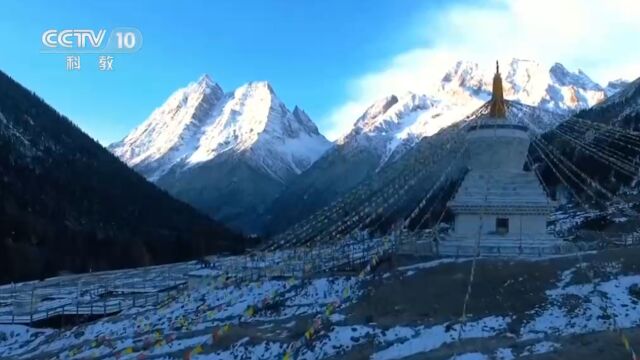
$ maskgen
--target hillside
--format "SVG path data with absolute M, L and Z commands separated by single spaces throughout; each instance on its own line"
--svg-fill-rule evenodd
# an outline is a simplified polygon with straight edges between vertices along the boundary
M 240 250 L 244 245 L 242 238 L 183 203 L 172 198 L 129 168 L 36 95 L 0 71 L 0 282 L 33 279 L 63 271 L 82 272 L 145 265 L 183 260 L 218 251 Z
M 537 147 L 531 146 L 529 152 L 546 185 L 559 200 L 568 203 L 561 215 L 576 218 L 575 207 L 586 207 L 587 215 L 580 215 L 581 221 L 572 221 L 576 225 L 581 225 L 593 230 L 626 231 L 640 225 L 631 211 L 640 211 L 640 135 L 640 79 L 633 82 L 608 99 L 591 108 L 582 111 L 563 122 L 556 128 L 542 134 L 542 140 L 553 153 L 545 152 L 543 155 Z M 555 174 L 552 165 L 560 172 L 561 178 Z M 570 161 L 557 161 L 558 155 Z M 552 166 L 549 165 L 545 157 L 551 161 Z M 594 187 L 593 182 L 599 185 Z
M 640 77 L 632 82 L 619 87 L 618 91 L 605 101 L 591 108 L 579 112 L 576 117 L 637 132 L 640 132 Z
M 228 271 L 247 258 L 232 258 L 216 269 L 198 269 L 196 264 L 178 264 L 158 269 L 146 269 L 110 274 L 110 287 L 128 276 L 141 277 L 146 273 L 171 274 L 185 280 L 188 271 L 200 276 L 193 286 L 181 288 L 160 306 L 136 306 L 122 313 L 89 323 L 57 329 L 41 329 L 17 325 L 0 325 L 0 357 L 20 359 L 78 358 L 109 359 L 177 359 L 226 360 L 247 358 L 264 360 L 285 359 L 347 359 L 424 359 L 509 360 L 519 358 L 535 360 L 600 358 L 607 359 L 630 359 L 630 352 L 625 347 L 622 336 L 628 340 L 632 349 L 638 349 L 640 268 L 638 248 L 626 248 L 589 254 L 529 259 L 478 259 L 475 263 L 475 275 L 469 288 L 472 258 L 430 259 L 403 255 L 383 258 L 371 271 L 316 274 L 312 276 L 251 280 L 239 276 L 223 277 L 216 271 Z M 67 292 L 64 296 L 72 302 L 75 298 L 74 279 L 58 279 Z M 83 302 L 101 304 L 103 299 L 86 296 Z M 344 252 L 334 252 L 332 257 L 347 256 Z

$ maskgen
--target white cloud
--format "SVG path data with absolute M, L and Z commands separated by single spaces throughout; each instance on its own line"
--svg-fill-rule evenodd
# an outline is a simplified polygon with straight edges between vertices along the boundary
M 467 59 L 490 64 L 497 58 L 530 58 L 549 65 L 559 61 L 572 70 L 580 68 L 595 80 L 603 84 L 610 80 L 621 78 L 631 79 L 640 76 L 640 9 L 640 0 L 494 0 L 481 5 L 455 5 L 436 13 L 425 14 L 424 29 L 420 29 L 428 46 L 412 49 L 393 57 L 383 69 L 354 78 L 348 85 L 350 98 L 332 110 L 320 123 L 331 140 L 347 133 L 355 120 L 374 100 L 390 94 L 408 91 L 426 91 L 429 85 L 438 80 L 457 59 Z

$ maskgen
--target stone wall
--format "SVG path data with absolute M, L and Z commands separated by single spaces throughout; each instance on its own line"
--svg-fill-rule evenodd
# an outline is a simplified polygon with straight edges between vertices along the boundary
M 463 214 L 455 215 L 454 231 L 456 235 L 477 236 L 482 222 L 482 229 L 481 231 L 483 235 L 496 235 L 496 218 L 509 218 L 509 232 L 504 236 L 512 237 L 517 236 L 521 233 L 526 237 L 535 234 L 546 234 L 546 215 L 525 215 L 513 214 L 507 215 L 485 214 Z

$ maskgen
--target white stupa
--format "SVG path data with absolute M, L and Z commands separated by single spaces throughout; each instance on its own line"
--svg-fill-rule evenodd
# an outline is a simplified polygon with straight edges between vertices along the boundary
M 445 255 L 474 253 L 479 244 L 480 253 L 488 254 L 537 254 L 558 252 L 557 246 L 561 243 L 547 231 L 547 219 L 556 204 L 549 199 L 535 174 L 523 170 L 530 142 L 529 129 L 523 122 L 508 118 L 502 88 L 502 80 L 497 66 L 493 82 L 493 92 L 488 116 L 477 119 L 477 122 L 469 126 L 467 137 L 468 143 L 465 158 L 469 170 L 453 199 L 447 204 L 456 217 L 452 234 L 440 243 L 440 252 Z

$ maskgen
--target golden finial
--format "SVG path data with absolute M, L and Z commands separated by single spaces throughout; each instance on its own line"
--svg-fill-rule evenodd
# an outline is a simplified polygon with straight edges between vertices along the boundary
M 499 70 L 499 64 L 496 60 L 496 72 L 494 76 L 493 81 L 492 95 L 490 107 L 490 116 L 494 118 L 506 118 L 506 111 L 503 93 L 502 81 Z

